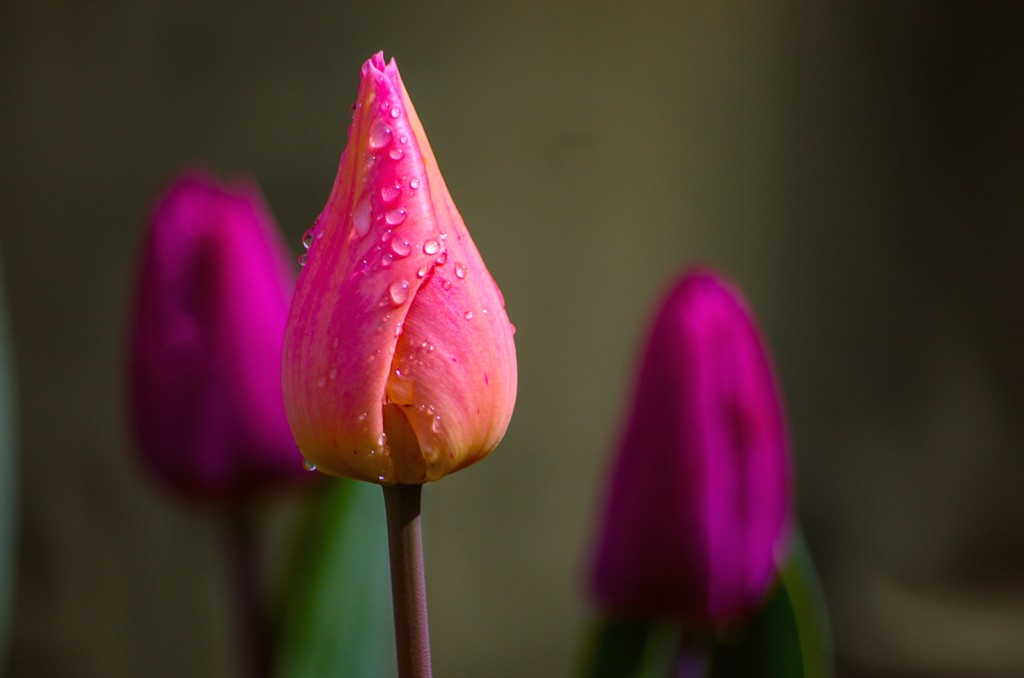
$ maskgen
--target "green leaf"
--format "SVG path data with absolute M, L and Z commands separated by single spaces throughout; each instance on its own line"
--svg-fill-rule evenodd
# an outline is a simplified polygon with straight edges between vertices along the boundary
M 313 503 L 295 551 L 286 588 L 283 619 L 274 675 L 278 678 L 384 678 L 397 675 L 386 525 L 383 499 L 377 485 L 354 481 L 329 479 Z
M 746 633 L 738 643 L 717 646 L 712 659 L 711 678 L 832 678 L 834 674 L 831 640 L 824 600 L 811 558 L 801 537 L 797 535 L 789 560 L 780 573 L 780 583 L 771 598 L 757 615 L 751 619 Z
M 654 619 L 643 617 L 628 618 L 606 617 L 596 623 L 591 632 L 588 650 L 584 655 L 587 662 L 582 671 L 583 678 L 664 678 L 677 676 L 681 652 L 685 655 L 693 677 L 706 675 L 706 653 L 700 648 L 691 644 L 683 644 L 688 638 L 682 625 L 675 620 L 663 618 Z
M 780 574 L 779 583 L 767 603 L 749 622 L 742 637 L 733 642 L 715 642 L 708 674 L 704 673 L 702 644 L 690 636 L 680 624 L 668 620 L 643 617 L 623 618 L 607 617 L 598 621 L 590 631 L 581 678 L 674 678 L 679 670 L 675 665 L 681 655 L 688 661 L 692 675 L 708 675 L 712 678 L 834 678 L 835 672 L 830 630 L 822 592 L 812 560 L 801 535 L 797 534 L 788 560 Z
M 798 533 L 795 540 L 789 562 L 781 573 L 782 585 L 788 595 L 800 641 L 801 653 L 805 678 L 831 678 L 835 677 L 834 658 L 831 631 L 823 591 L 812 560 L 802 536 Z
M 606 617 L 597 621 L 590 631 L 586 649 L 583 653 L 585 664 L 581 673 L 582 678 L 630 678 L 641 666 L 650 628 L 653 624 L 653 620 L 646 618 L 624 618 Z
M 642 659 L 636 671 L 632 674 L 632 678 L 666 678 L 678 675 L 678 668 L 684 635 L 682 625 L 672 620 L 659 619 L 650 625 Z M 696 671 L 695 675 L 704 676 L 705 661 L 698 661 L 694 667 Z M 699 660 L 704 654 L 695 648 L 686 646 L 687 654 L 695 654 Z

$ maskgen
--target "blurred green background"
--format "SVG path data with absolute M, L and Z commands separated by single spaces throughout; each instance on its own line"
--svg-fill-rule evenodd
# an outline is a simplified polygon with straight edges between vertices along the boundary
M 4 2 L 0 7 L 0 235 L 19 380 L 23 478 L 19 579 L 10 676 L 230 676 L 234 658 L 218 520 L 159 493 L 135 465 L 122 411 L 124 347 L 136 253 L 151 201 L 181 166 L 204 161 L 223 174 L 257 177 L 296 255 L 334 180 L 362 62 L 378 49 L 396 57 L 454 199 L 505 297 L 516 334 L 520 374 L 518 406 L 504 442 L 487 461 L 426 488 L 425 540 L 435 675 L 449 677 L 571 676 L 588 613 L 580 579 L 607 457 L 616 437 L 650 306 L 667 278 L 694 259 L 714 264 L 743 286 L 772 346 L 788 402 L 798 469 L 799 509 L 831 606 L 841 677 L 1023 676 L 1024 652 L 1024 16 L 1017 3 L 887 2 L 527 2 L 257 3 L 169 2 Z M 286 498 L 266 505 L 268 577 L 282 552 L 295 501 Z

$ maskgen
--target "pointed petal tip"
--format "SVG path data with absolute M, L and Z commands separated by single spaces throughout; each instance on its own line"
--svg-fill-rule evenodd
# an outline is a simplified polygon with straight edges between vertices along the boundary
M 373 55 L 364 64 L 361 71 L 361 78 L 365 83 L 368 79 L 372 90 L 376 90 L 386 82 L 394 88 L 396 93 L 402 90 L 401 81 L 395 56 L 389 60 L 385 59 L 383 51 Z
M 397 63 L 393 56 L 390 61 L 385 60 L 384 51 L 379 51 L 370 57 L 363 65 L 361 71 L 361 77 L 364 79 L 372 75 L 377 75 L 384 76 L 392 80 L 398 76 Z

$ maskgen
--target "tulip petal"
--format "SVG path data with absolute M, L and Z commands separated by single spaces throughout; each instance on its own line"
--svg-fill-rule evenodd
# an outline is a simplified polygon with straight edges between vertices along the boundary
M 693 272 L 683 277 L 664 301 L 650 336 L 629 421 L 613 471 L 604 525 L 593 573 L 593 593 L 608 609 L 631 612 L 676 614 L 698 622 L 719 622 L 752 610 L 762 602 L 774 579 L 774 559 L 787 543 L 790 520 L 788 441 L 774 376 L 756 327 L 739 293 L 710 273 Z
M 412 304 L 399 341 L 388 386 L 389 399 L 402 407 L 416 434 L 425 462 L 425 476 L 400 482 L 432 481 L 479 461 L 500 442 L 510 420 L 517 386 L 515 347 L 502 295 L 493 281 L 450 196 L 414 109 L 403 89 L 404 99 L 424 159 L 442 247 L 423 286 L 419 289 Z
M 421 125 L 395 66 L 377 54 L 365 64 L 348 140 L 334 188 L 320 220 L 294 298 L 286 332 L 282 377 L 289 420 L 301 451 L 326 473 L 384 484 L 428 482 L 477 461 L 493 449 L 507 428 L 515 398 L 515 356 L 510 327 L 499 294 L 449 195 Z M 481 321 L 469 323 L 479 313 Z
M 141 261 L 130 370 L 132 419 L 141 452 L 149 467 L 173 489 L 198 497 L 223 498 L 306 477 L 286 420 L 277 368 L 293 278 L 288 253 L 256 188 L 244 185 L 227 190 L 201 172 L 190 172 L 175 182 L 157 203 Z

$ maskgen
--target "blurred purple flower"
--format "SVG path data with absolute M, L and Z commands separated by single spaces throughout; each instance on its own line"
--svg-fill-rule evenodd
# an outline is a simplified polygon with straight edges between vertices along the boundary
M 284 328 L 295 279 L 294 265 L 256 186 L 242 185 L 226 190 L 205 172 L 185 172 L 156 202 L 141 258 L 130 360 L 130 412 L 139 448 L 146 465 L 164 482 L 179 493 L 206 499 L 230 499 L 307 476 L 284 414 L 280 372 Z
M 662 303 L 649 338 L 626 431 L 613 466 L 605 515 L 591 574 L 591 592 L 602 608 L 611 613 L 678 616 L 692 623 L 716 625 L 752 611 L 762 603 L 774 584 L 776 556 L 787 546 L 791 514 L 788 441 L 780 397 L 765 348 L 741 293 L 710 271 L 690 271 L 677 281 Z

